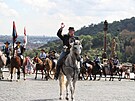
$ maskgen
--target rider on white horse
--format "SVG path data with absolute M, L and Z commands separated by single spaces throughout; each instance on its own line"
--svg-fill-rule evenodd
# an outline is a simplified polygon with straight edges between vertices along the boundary
M 7 41 L 4 43 L 5 45 L 2 50 L 5 55 L 7 59 L 6 63 L 6 67 L 9 63 L 10 65 L 10 56 L 11 48 L 9 47 L 10 43 Z
M 75 31 L 74 28 L 75 27 L 69 27 L 68 31 L 69 29 L 69 31 L 67 35 L 62 35 L 62 31 L 65 26 L 62 22 L 61 26 L 62 27 L 58 30 L 57 35 L 63 42 L 63 47 L 64 49 L 61 53 L 59 59 L 57 63 L 55 77 L 56 81 L 58 79 L 60 71 L 61 66 L 62 68 L 63 62 L 63 61 L 65 58 L 70 52 L 70 46 L 71 48 L 70 43 L 72 42 L 76 39 L 78 39 L 78 38 L 74 36 Z

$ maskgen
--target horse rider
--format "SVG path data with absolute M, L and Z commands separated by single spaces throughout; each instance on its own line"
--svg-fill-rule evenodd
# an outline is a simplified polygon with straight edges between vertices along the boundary
M 96 55 L 95 60 L 94 58 L 95 65 L 99 68 L 97 69 L 101 69 L 100 63 L 101 63 L 99 56 L 100 55 Z
M 38 53 L 36 51 L 35 55 L 36 55 L 33 60 L 35 62 L 33 63 L 38 63 Z
M 83 66 L 87 69 L 88 68 L 87 65 L 88 64 L 90 60 L 88 56 L 86 54 L 84 57 Z
M 57 59 L 56 55 L 56 51 L 54 50 L 52 51 L 50 51 L 49 54 L 49 58 L 52 62 L 52 69 L 54 69 L 56 65 L 55 59 L 56 60 Z
M 41 49 L 40 58 L 43 62 L 46 58 L 46 54 L 44 49 Z
M 7 40 L 4 44 L 6 45 L 3 47 L 3 51 L 6 56 L 7 60 L 6 63 L 6 67 L 9 63 L 10 65 L 10 56 L 11 48 L 9 46 L 10 44 Z
M 35 55 L 36 55 L 33 60 L 33 64 L 38 63 L 38 52 L 36 52 Z M 34 67 L 33 74 L 35 73 L 35 69 Z
M 118 67 L 117 67 L 119 63 L 118 57 L 116 55 L 115 58 L 113 60 L 113 64 L 118 71 Z
M 21 67 L 23 63 L 23 54 L 25 50 L 24 46 L 22 46 L 20 41 L 18 41 L 17 40 L 15 49 L 16 51 L 16 55 L 20 57 L 21 61 Z
M 116 56 L 113 61 L 114 61 L 114 65 L 118 65 L 119 63 L 118 57 Z
M 71 45 L 69 44 L 75 41 L 75 39 L 79 39 L 78 38 L 74 36 L 75 31 L 74 28 L 75 27 L 69 27 L 68 32 L 69 30 L 68 34 L 64 35 L 62 35 L 63 28 L 65 27 L 64 23 L 61 23 L 61 28 L 58 30 L 57 35 L 62 41 L 63 42 L 63 46 L 64 50 L 62 51 L 58 60 L 57 63 L 55 76 L 55 80 L 57 80 L 59 76 L 60 70 L 60 69 L 62 66 L 66 57 L 70 52 Z
M 56 59 L 56 55 L 55 57 L 56 51 L 52 51 L 50 52 L 49 53 L 49 58 L 52 60 Z

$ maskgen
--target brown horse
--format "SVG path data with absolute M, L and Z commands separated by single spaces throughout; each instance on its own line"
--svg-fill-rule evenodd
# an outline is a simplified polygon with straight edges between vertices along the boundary
M 45 76 L 46 80 L 48 80 L 51 74 L 52 71 L 54 75 L 55 71 L 55 68 L 52 68 L 53 66 L 52 60 L 51 60 L 48 58 L 47 58 L 44 60 L 45 72 L 46 75 Z
M 93 66 L 91 64 L 87 64 L 87 70 L 86 68 L 82 63 L 80 70 L 79 76 L 79 80 L 84 80 L 82 79 L 87 80 L 90 75 L 90 80 L 92 80 L 92 78 L 91 78 Z
M 102 65 L 102 69 L 100 65 L 100 68 L 95 62 L 89 61 L 89 63 L 86 63 L 84 62 L 80 70 L 80 74 L 81 73 L 83 78 L 85 79 L 83 80 L 87 80 L 89 76 L 91 81 L 93 76 L 93 80 L 96 80 L 96 75 L 99 74 L 100 75 L 98 80 L 100 80 L 102 76 L 102 72 L 103 73 L 105 77 L 105 81 L 106 79 L 105 67 L 104 69 Z M 87 68 L 87 69 L 86 70 L 86 68 Z
M 17 78 L 19 81 L 20 77 L 20 71 L 21 65 L 21 61 L 20 57 L 16 56 L 15 56 L 11 58 L 11 72 L 10 70 L 11 74 L 11 81 L 13 81 L 13 71 L 15 67 L 17 70 Z
M 42 60 L 38 57 L 36 57 L 35 56 L 34 61 L 36 64 L 35 70 L 36 72 L 35 79 L 37 79 L 37 74 L 38 70 L 41 70 L 42 74 L 42 80 L 43 78 L 44 72 L 43 72 L 45 68 L 45 65 L 44 65 Z

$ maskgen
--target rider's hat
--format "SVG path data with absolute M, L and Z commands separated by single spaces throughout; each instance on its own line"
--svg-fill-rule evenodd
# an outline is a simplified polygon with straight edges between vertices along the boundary
M 54 50 L 51 52 L 56 53 L 56 51 Z
M 43 49 L 40 50 L 45 52 L 45 50 Z
M 68 31 L 69 30 L 71 30 L 75 31 L 74 28 L 75 27 L 69 27 Z
M 38 55 L 38 52 L 37 52 L 34 54 Z
M 17 40 L 16 44 L 20 44 L 22 42 L 18 41 Z
M 4 44 L 8 44 L 9 45 L 10 44 L 7 40 Z

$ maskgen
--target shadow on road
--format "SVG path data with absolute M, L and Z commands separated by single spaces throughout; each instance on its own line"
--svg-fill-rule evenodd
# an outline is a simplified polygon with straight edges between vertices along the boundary
M 43 99 L 31 100 L 29 101 L 59 101 L 59 100 L 55 98 L 56 99 Z
M 2 81 L 7 82 L 12 82 L 9 80 L 2 79 L 1 81 L 0 79 L 0 82 L 4 82 Z

